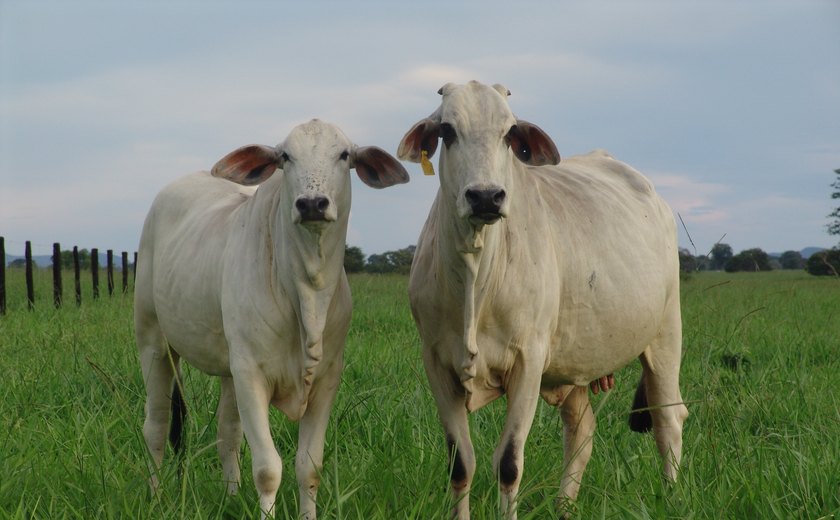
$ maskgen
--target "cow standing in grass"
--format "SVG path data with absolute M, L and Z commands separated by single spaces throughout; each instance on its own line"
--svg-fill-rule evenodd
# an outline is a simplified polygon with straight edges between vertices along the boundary
M 506 393 L 508 415 L 492 462 L 500 487 L 504 515 L 516 518 L 516 500 L 523 471 L 523 452 L 540 394 L 549 403 L 560 406 L 565 432 L 562 496 L 572 500 L 577 496 L 583 471 L 590 457 L 595 421 L 585 386 L 591 382 L 611 382 L 610 374 L 638 357 L 644 366 L 635 408 L 651 407 L 649 414 L 667 478 L 675 480 L 680 460 L 682 424 L 688 413 L 678 387 L 681 350 L 681 327 L 677 245 L 673 215 L 644 176 L 601 150 L 562 161 L 552 140 L 535 125 L 515 118 L 507 104 L 508 89 L 472 82 L 464 86 L 448 84 L 441 89 L 442 105 L 429 117 L 415 124 L 400 142 L 399 158 L 423 163 L 436 152 L 439 137 L 443 140 L 439 163 L 440 188 L 419 239 L 410 278 L 410 304 L 424 345 L 423 360 L 449 446 L 455 518 L 469 518 L 469 493 L 476 464 L 466 415 Z M 646 411 L 632 415 L 633 429 L 646 430 Z
M 192 174 L 166 187 L 155 199 L 144 226 L 140 242 L 135 297 L 136 338 L 147 395 L 143 432 L 152 461 L 151 487 L 156 490 L 170 416 L 170 403 L 180 400 L 178 377 L 180 359 L 221 380 L 221 396 L 218 408 L 218 449 L 229 491 L 236 492 L 240 481 L 239 452 L 243 429 L 252 453 L 254 478 L 263 515 L 272 515 L 283 468 L 269 429 L 268 408 L 273 405 L 300 424 L 296 462 L 301 518 L 314 519 L 328 417 L 341 375 L 345 337 L 350 323 L 351 301 L 343 260 L 351 199 L 349 170 L 353 168 L 364 183 L 377 189 L 408 181 L 407 173 L 396 159 L 376 147 L 356 147 L 333 125 L 316 120 L 296 127 L 278 147 L 245 146 L 221 159 L 210 172 Z

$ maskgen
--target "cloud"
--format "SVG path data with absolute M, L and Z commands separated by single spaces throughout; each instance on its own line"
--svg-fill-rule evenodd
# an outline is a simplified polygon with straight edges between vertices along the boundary
M 730 216 L 729 210 L 720 203 L 719 196 L 730 192 L 729 188 L 722 184 L 698 181 L 686 175 L 654 172 L 648 174 L 655 187 L 656 191 L 668 202 L 674 212 L 679 214 L 686 223 L 714 223 L 726 221 Z

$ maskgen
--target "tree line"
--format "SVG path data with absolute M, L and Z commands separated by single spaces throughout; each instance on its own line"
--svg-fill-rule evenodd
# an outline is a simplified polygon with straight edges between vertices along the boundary
M 709 270 L 732 272 L 750 272 L 767 271 L 776 269 L 795 270 L 803 269 L 813 275 L 821 276 L 826 275 L 838 276 L 840 272 L 840 249 L 836 248 L 817 252 L 806 259 L 797 251 L 786 251 L 778 257 L 772 257 L 759 248 L 746 249 L 735 255 L 730 245 L 723 243 L 717 243 L 707 256 L 694 256 L 686 249 L 680 248 L 679 252 L 680 266 L 681 271 L 686 272 Z

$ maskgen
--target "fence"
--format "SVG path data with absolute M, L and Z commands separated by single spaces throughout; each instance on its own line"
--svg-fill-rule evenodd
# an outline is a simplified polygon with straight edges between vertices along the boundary
M 59 242 L 54 244 L 51 258 L 53 305 L 58 309 L 63 305 L 64 293 L 62 275 L 62 256 Z M 26 241 L 25 246 L 24 261 L 27 301 L 28 310 L 33 310 L 35 306 L 34 266 L 31 249 L 31 241 Z M 0 315 L 7 313 L 7 299 L 5 239 L 0 236 Z M 78 247 L 74 246 L 72 251 L 74 290 L 76 306 L 80 306 L 82 302 L 82 278 L 81 257 Z M 99 276 L 100 272 L 98 248 L 93 248 L 90 252 L 90 269 L 92 284 L 92 299 L 98 299 L 100 295 L 99 284 Z M 106 277 L 108 295 L 112 296 L 115 290 L 114 272 L 115 270 L 113 249 L 106 251 Z M 128 252 L 122 252 L 120 257 L 121 261 L 121 290 L 123 294 L 129 291 L 129 273 Z M 136 272 L 137 254 L 135 251 L 132 273 L 132 283 Z

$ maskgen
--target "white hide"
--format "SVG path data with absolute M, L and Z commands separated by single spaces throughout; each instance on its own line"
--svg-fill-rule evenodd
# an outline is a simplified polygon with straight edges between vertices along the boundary
M 680 459 L 681 425 L 687 414 L 678 387 L 681 340 L 678 263 L 675 227 L 671 211 L 644 176 L 602 150 L 560 161 L 552 142 L 540 129 L 513 116 L 507 104 L 507 89 L 472 82 L 464 86 L 448 85 L 441 89 L 442 105 L 428 118 L 418 123 L 401 141 L 400 158 L 417 161 L 423 149 L 433 155 L 439 132 L 444 139 L 440 147 L 439 176 L 441 185 L 418 242 L 410 279 L 410 303 L 424 346 L 424 361 L 454 462 L 453 485 L 456 518 L 469 518 L 468 493 L 476 464 L 465 415 L 506 393 L 509 415 L 493 461 L 501 488 L 503 513 L 516 517 L 516 499 L 523 468 L 523 450 L 539 396 L 562 407 L 566 430 L 565 469 L 562 485 L 563 496 L 574 500 L 590 450 L 594 421 L 585 385 L 641 357 L 650 406 L 676 405 L 652 410 L 655 433 L 667 475 L 674 480 Z M 486 225 L 471 219 L 464 191 L 473 187 L 503 189 L 506 196 L 497 222 Z
M 238 457 L 243 428 L 253 455 L 253 472 L 263 514 L 272 514 L 282 468 L 268 426 L 268 408 L 271 403 L 293 420 L 301 420 L 296 466 L 302 518 L 313 518 L 328 417 L 343 365 L 343 347 L 351 316 L 351 296 L 342 264 L 351 199 L 349 169 L 354 167 L 364 182 L 378 188 L 409 181 L 405 169 L 392 157 L 376 147 L 357 148 L 333 125 L 315 120 L 296 127 L 279 147 L 251 146 L 238 149 L 219 161 L 211 172 L 194 173 L 167 186 L 155 199 L 145 223 L 139 248 L 135 298 L 136 335 L 147 392 L 145 437 L 151 453 L 153 476 L 162 461 L 173 381 L 181 358 L 206 373 L 222 377 L 222 398 L 219 405 L 219 452 L 230 491 L 236 491 L 239 481 Z M 306 197 L 318 197 L 326 207 L 321 219 L 303 221 L 295 202 Z M 256 188 L 238 184 L 262 183 Z

